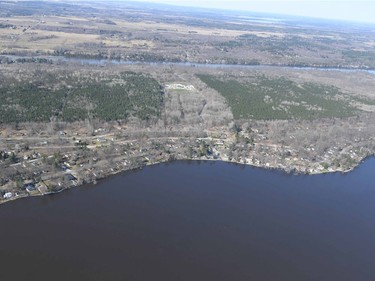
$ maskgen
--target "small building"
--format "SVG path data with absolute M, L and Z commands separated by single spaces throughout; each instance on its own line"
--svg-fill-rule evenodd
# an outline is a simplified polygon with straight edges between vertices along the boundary
M 27 184 L 24 186 L 27 192 L 31 192 L 36 190 L 36 187 L 34 183 L 31 183 Z
M 3 197 L 5 199 L 9 199 L 13 197 L 13 194 L 10 192 L 8 192 L 4 194 Z
M 103 143 L 107 142 L 106 138 L 102 137 L 98 137 L 97 140 L 99 143 Z
M 71 174 L 66 174 L 65 177 L 68 181 L 75 181 L 78 179 L 76 177 Z
M 61 164 L 61 166 L 62 170 L 67 171 L 69 170 L 68 166 L 65 164 Z

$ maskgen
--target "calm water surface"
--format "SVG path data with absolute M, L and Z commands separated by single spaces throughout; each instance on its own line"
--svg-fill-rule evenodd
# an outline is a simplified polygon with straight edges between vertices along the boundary
M 123 281 L 143 280 L 162 281 L 196 280 L 235 281 L 239 280 L 272 281 L 336 280 L 369 281 L 375 280 L 375 159 L 369 159 L 353 172 L 346 175 L 336 174 L 313 176 L 294 176 L 275 171 L 271 171 L 218 162 L 177 162 L 148 167 L 141 171 L 124 173 L 101 182 L 97 185 L 77 188 L 52 196 L 20 200 L 0 206 L 1 225 L 0 232 L 0 280 L 37 280 L 42 281 L 59 280 L 84 281 L 88 280 Z

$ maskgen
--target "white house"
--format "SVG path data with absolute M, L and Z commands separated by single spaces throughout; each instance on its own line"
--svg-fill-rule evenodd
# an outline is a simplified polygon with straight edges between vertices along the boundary
M 8 192 L 4 194 L 3 197 L 4 199 L 8 199 L 12 197 L 14 195 L 10 192 Z

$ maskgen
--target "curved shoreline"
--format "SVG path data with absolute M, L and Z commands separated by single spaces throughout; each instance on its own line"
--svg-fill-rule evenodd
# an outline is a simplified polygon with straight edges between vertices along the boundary
M 77 184 L 63 187 L 57 191 L 51 191 L 46 193 L 42 193 L 19 195 L 14 196 L 8 199 L 1 199 L 0 205 L 14 201 L 20 199 L 32 197 L 46 196 L 60 193 L 75 187 L 82 187 L 88 184 L 96 184 L 98 180 L 103 180 L 107 179 L 112 176 L 127 172 L 134 171 L 141 169 L 148 166 L 152 166 L 162 164 L 171 163 L 175 161 L 183 161 L 222 162 L 232 164 L 247 166 L 260 169 L 277 171 L 285 173 L 285 174 L 294 176 L 301 175 L 306 175 L 310 176 L 328 174 L 333 174 L 338 173 L 343 175 L 351 172 L 358 168 L 362 163 L 374 156 L 367 156 L 358 163 L 350 168 L 346 170 L 340 170 L 338 169 L 330 171 L 327 170 L 319 172 L 312 173 L 308 173 L 301 171 L 296 170 L 288 171 L 285 169 L 278 167 L 272 167 L 264 165 L 259 165 L 248 163 L 244 163 L 236 161 L 221 159 L 200 159 L 196 158 L 186 159 L 181 159 L 169 160 L 158 162 L 148 163 L 135 168 L 120 170 L 113 171 L 95 179 L 91 181 L 83 181 Z

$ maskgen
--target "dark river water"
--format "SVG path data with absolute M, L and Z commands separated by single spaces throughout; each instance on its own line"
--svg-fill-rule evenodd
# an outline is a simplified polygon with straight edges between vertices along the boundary
M 31 280 L 46 281 L 57 280 L 84 281 L 88 280 L 123 281 L 147 280 L 158 281 L 200 280 L 209 281 L 250 281 L 304 281 L 308 280 L 331 281 L 374 281 L 375 275 L 375 158 L 371 158 L 351 173 L 310 176 L 287 175 L 279 171 L 271 171 L 220 162 L 177 162 L 149 167 L 139 171 L 123 173 L 93 185 L 75 188 L 52 196 L 24 199 L 5 204 L 0 206 L 0 281 Z

